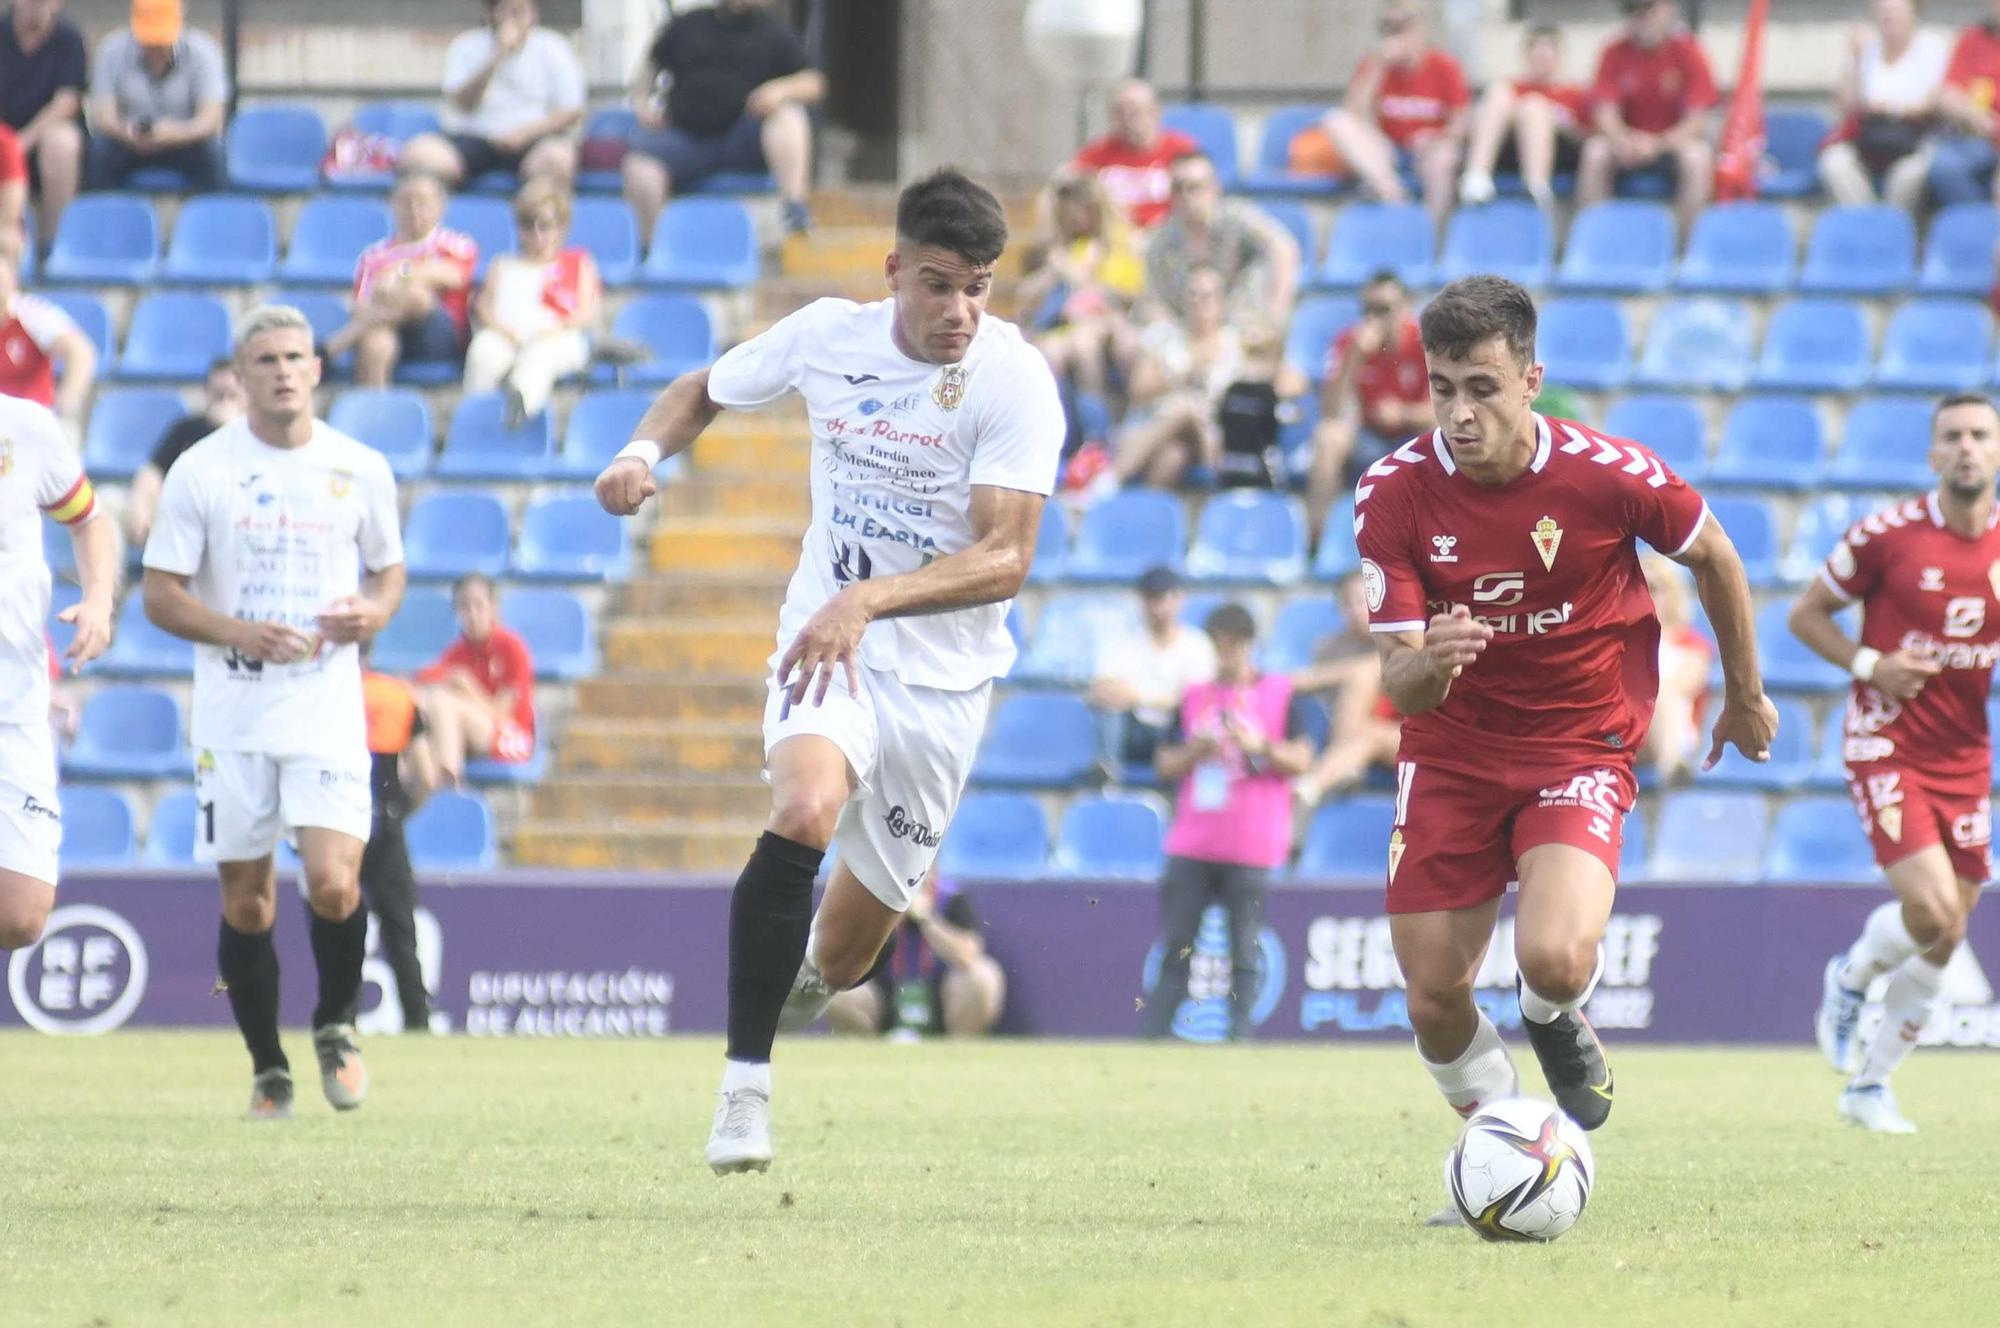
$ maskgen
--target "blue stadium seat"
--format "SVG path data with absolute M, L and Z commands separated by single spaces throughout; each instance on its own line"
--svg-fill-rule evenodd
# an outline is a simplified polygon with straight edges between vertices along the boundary
M 409 479 L 424 475 L 432 464 L 434 431 L 430 409 L 423 393 L 406 388 L 353 388 L 336 399 L 327 420 L 332 427 L 351 436 L 384 454 L 398 479 Z
M 1753 337 L 1754 322 L 1747 306 L 1737 301 L 1704 298 L 1668 300 L 1655 312 L 1634 381 L 1644 386 L 1707 390 L 1735 390 L 1745 383 L 1754 360 Z
M 586 158 L 601 144 L 615 144 L 621 155 L 637 127 L 636 114 L 628 105 L 600 107 L 589 113 L 582 136 Z M 622 189 L 622 172 L 615 166 L 580 169 L 577 175 L 577 190 L 581 193 L 619 194 Z
M 1280 224 L 1293 238 L 1299 249 L 1301 273 L 1308 277 L 1316 270 L 1319 258 L 1318 229 L 1311 213 L 1304 204 L 1288 199 L 1262 199 L 1254 205 L 1272 220 Z
M 307 193 L 318 187 L 322 162 L 328 149 L 328 132 L 317 111 L 308 106 L 265 103 L 239 107 L 227 130 L 225 149 L 228 177 L 232 188 L 257 193 Z
M 734 199 L 719 197 L 682 197 L 671 201 L 658 218 L 639 277 L 641 284 L 653 286 L 746 288 L 754 283 L 760 273 L 754 223 L 748 208 Z
M 457 479 L 530 479 L 548 475 L 553 469 L 553 422 L 546 410 L 510 429 L 505 422 L 505 395 L 496 391 L 472 393 L 462 398 L 453 414 L 434 472 L 438 477 Z
M 1710 512 L 1729 535 L 1743 561 L 1746 574 L 1754 587 L 1777 583 L 1778 519 L 1771 500 L 1759 496 L 1726 494 L 1711 497 L 1709 501 Z
M 556 464 L 558 473 L 566 478 L 593 479 L 630 440 L 639 421 L 655 396 L 651 391 L 625 389 L 600 389 L 581 395 L 568 418 Z
M 1874 365 L 1867 316 L 1858 303 L 1832 298 L 1802 298 L 1780 306 L 1771 318 L 1753 379 L 1756 386 L 1769 390 L 1840 392 L 1857 390 L 1866 383 Z
M 348 309 L 342 298 L 327 291 L 294 288 L 276 291 L 271 301 L 296 307 L 309 321 L 316 344 L 322 344 L 348 321 Z M 327 362 L 323 383 L 330 383 L 338 376 L 346 374 L 351 367 L 352 351 L 348 351 Z
M 1727 748 L 1715 767 L 1700 777 L 1704 785 L 1786 791 L 1803 788 L 1812 772 L 1817 734 L 1810 711 L 1803 701 L 1792 697 L 1779 697 L 1775 703 L 1779 718 L 1779 728 L 1770 748 L 1768 762 L 1753 762 L 1733 746 Z
M 1861 493 L 1821 492 L 1800 505 L 1794 525 L 1792 540 L 1781 560 L 1781 577 L 1787 584 L 1800 585 L 1816 576 L 1833 546 L 1855 522 L 1876 510 L 1886 502 L 1877 495 Z
M 449 589 L 432 586 L 413 586 L 407 591 L 395 616 L 377 636 L 371 650 L 371 667 L 386 673 L 410 674 L 434 662 L 459 633 Z
M 1685 397 L 1657 394 L 1630 394 L 1620 398 L 1605 417 L 1603 429 L 1608 434 L 1642 443 L 1684 479 L 1698 483 L 1708 470 L 1705 425 L 1697 402 Z
M 441 224 L 467 235 L 479 248 L 475 274 L 482 277 L 491 258 L 497 254 L 516 253 L 516 235 L 510 203 L 502 198 L 457 192 L 448 199 Z
M 502 621 L 521 637 L 531 652 L 537 678 L 575 680 L 592 674 L 597 668 L 597 653 L 588 609 L 579 595 L 560 587 L 514 587 L 505 592 L 500 605 Z
M 169 282 L 202 285 L 247 285 L 271 280 L 277 261 L 277 224 L 268 204 L 263 199 L 224 195 L 191 197 L 180 206 L 161 276 Z
M 123 380 L 203 381 L 213 360 L 232 353 L 232 331 L 229 311 L 219 299 L 203 293 L 153 293 L 143 296 L 135 307 L 115 373 Z
M 1875 388 L 1940 393 L 1975 389 L 1988 379 L 1993 331 L 1993 318 L 1984 304 L 1970 299 L 1918 299 L 1905 304 L 1892 316 L 1885 331 L 1881 355 L 1874 374 Z
M 1053 499 L 1044 503 L 1039 521 L 1039 529 L 1034 558 L 1028 574 L 1028 581 L 1039 584 L 1061 580 L 1066 573 L 1070 540 L 1067 516 L 1062 503 Z
M 1612 298 L 1573 297 L 1550 300 L 1541 306 L 1536 350 L 1544 363 L 1547 382 L 1584 390 L 1610 390 L 1622 387 L 1631 375 L 1630 335 L 1621 306 Z
M 1010 676 L 1015 682 L 1037 685 L 1082 686 L 1093 678 L 1101 648 L 1139 628 L 1137 604 L 1128 593 L 1072 592 L 1052 594 L 1045 601 L 1026 650 L 1018 658 Z
M 1654 834 L 1655 844 L 1650 873 L 1655 880 L 1755 882 L 1760 876 L 1770 812 L 1764 797 L 1739 791 L 1680 790 L 1668 794 L 1663 800 Z
M 1765 113 L 1765 154 L 1767 165 L 1758 182 L 1759 193 L 1768 198 L 1795 198 L 1808 196 L 1818 191 L 1817 157 L 1831 125 L 1825 112 L 1815 107 L 1780 107 L 1769 107 Z
M 1364 794 L 1321 805 L 1306 828 L 1295 875 L 1310 878 L 1339 878 L 1382 879 L 1386 870 L 1388 843 L 1394 821 L 1394 803 L 1391 798 Z
M 1772 831 L 1763 871 L 1765 880 L 1788 883 L 1875 883 L 1882 875 L 1874 860 L 1870 843 L 1860 828 L 1852 803 L 1846 797 L 1795 798 L 1780 809 Z
M 60 799 L 63 822 L 58 861 L 63 868 L 108 868 L 129 865 L 136 851 L 135 817 L 129 800 L 117 789 L 72 785 L 62 789 Z
M 1302 300 L 1295 309 L 1286 340 L 1285 357 L 1287 363 L 1304 374 L 1316 385 L 1325 377 L 1329 352 L 1337 334 L 1358 320 L 1359 314 L 1358 300 L 1350 296 L 1317 296 Z
M 495 867 L 497 855 L 494 828 L 486 803 L 479 795 L 444 789 L 434 795 L 406 821 L 406 836 L 412 864 L 419 871 L 484 871 Z
M 511 570 L 515 576 L 551 580 L 624 580 L 630 573 L 631 557 L 626 523 L 605 513 L 591 494 L 568 494 L 537 498 L 525 509 Z
M 1554 243 L 1547 219 L 1538 206 L 1528 201 L 1502 200 L 1475 207 L 1461 207 L 1449 221 L 1439 262 L 1439 280 L 1448 281 L 1477 273 L 1495 273 L 1534 288 L 1548 284 L 1553 272 Z
M 1179 104 L 1163 107 L 1161 121 L 1163 128 L 1187 135 L 1212 159 L 1220 183 L 1225 190 L 1234 189 L 1239 172 L 1237 130 L 1234 118 L 1228 110 L 1220 106 L 1204 104 Z
M 1899 206 L 1877 205 L 1869 206 L 1833 206 L 1820 213 L 1810 237 L 1798 283 L 1802 291 L 1836 294 L 1886 295 L 1911 286 L 1916 279 L 1916 226 L 1910 213 Z
M 1239 188 L 1246 193 L 1309 196 L 1331 195 L 1341 190 L 1343 178 L 1336 175 L 1315 176 L 1294 174 L 1289 168 L 1291 142 L 1299 133 L 1323 120 L 1329 108 L 1321 104 L 1294 104 L 1276 107 L 1267 113 L 1261 126 L 1255 167 L 1239 180 Z
M 163 794 L 155 803 L 149 822 L 141 860 L 143 865 L 154 867 L 192 866 L 195 861 L 194 853 L 199 812 L 197 794 L 190 788 L 175 788 Z
M 1771 293 L 1788 287 L 1794 280 L 1796 240 L 1782 207 L 1769 203 L 1741 202 L 1714 205 L 1704 212 L 1692 228 L 1676 281 L 1682 290 L 1739 293 Z
M 100 689 L 86 702 L 76 738 L 62 756 L 62 771 L 68 776 L 90 779 L 189 778 L 193 774 L 178 705 L 168 692 L 145 686 L 113 686 Z
M 1085 779 L 1096 767 L 1095 721 L 1089 708 L 1080 695 L 1016 690 L 1000 699 L 993 709 L 991 720 L 972 773 L 972 780 L 983 785 L 1069 787 Z
M 1434 230 L 1430 218 L 1421 205 L 1354 202 L 1342 208 L 1336 218 L 1327 243 L 1325 260 L 1320 271 L 1320 283 L 1339 288 L 1357 288 L 1378 270 L 1396 271 L 1407 286 L 1427 285 L 1432 280 L 1435 246 Z
M 1156 564 L 1181 568 L 1187 539 L 1186 519 L 1178 497 L 1154 490 L 1126 489 L 1102 500 L 1085 514 L 1070 550 L 1068 573 L 1071 580 L 1130 583 Z
M 1036 798 L 1026 793 L 975 790 L 965 793 L 939 854 L 940 873 L 949 878 L 1030 880 L 1044 877 L 1048 859 L 1049 830 L 1045 813 Z
M 421 133 L 437 132 L 441 129 L 435 102 L 380 101 L 366 103 L 357 108 L 350 122 L 352 127 L 363 134 L 385 138 L 399 146 Z M 349 171 L 327 176 L 328 186 L 337 189 L 387 192 L 394 184 L 394 173 L 390 171 Z
M 1844 751 L 1846 707 L 1844 700 L 1828 706 L 1819 727 L 1819 737 L 1815 760 L 1806 786 L 1815 791 L 1842 792 L 1846 790 Z
M 44 555 L 51 572 L 55 577 L 75 579 L 76 571 L 72 534 L 69 529 L 44 516 L 42 522 Z
M 375 198 L 329 195 L 307 199 L 294 224 L 288 249 L 278 268 L 279 278 L 292 283 L 331 285 L 346 288 L 352 285 L 359 255 L 369 245 L 392 234 L 392 220 L 387 206 Z
M 1755 634 L 1758 642 L 1766 687 L 1773 692 L 1836 692 L 1845 688 L 1849 681 L 1847 674 L 1821 659 L 1793 635 L 1787 623 L 1791 605 L 1783 598 L 1768 603 L 1757 613 Z
M 1285 600 L 1265 637 L 1258 656 L 1259 667 L 1269 672 L 1288 673 L 1304 669 L 1313 663 L 1320 644 L 1328 637 L 1342 630 L 1345 624 L 1342 612 L 1334 598 L 1320 594 L 1298 596 Z
M 159 265 L 161 237 L 158 217 L 149 199 L 133 194 L 103 193 L 81 195 L 64 211 L 52 249 L 41 271 L 44 281 L 119 285 L 144 283 L 153 277 Z
M 1187 564 L 1188 573 L 1197 580 L 1289 585 L 1303 578 L 1309 553 L 1304 506 L 1292 495 L 1239 488 L 1212 496 L 1202 507 Z
M 1927 459 L 1930 431 L 1931 404 L 1921 398 L 1891 397 L 1867 397 L 1853 404 L 1847 412 L 1844 436 L 1826 471 L 1825 482 L 1840 488 L 1903 491 L 1929 488 L 1934 481 Z
M 1166 818 L 1157 796 L 1108 795 L 1079 798 L 1071 802 L 1062 815 L 1051 866 L 1056 875 L 1076 878 L 1157 880 L 1163 867 Z
M 406 560 L 411 578 L 450 580 L 474 571 L 496 578 L 506 573 L 510 541 L 508 510 L 493 494 L 484 492 L 434 491 L 418 498 L 407 515 L 404 532 Z
M 1984 296 L 1993 288 L 1995 277 L 1993 257 L 1996 242 L 2000 242 L 2000 216 L 1990 202 L 1952 204 L 1942 209 L 1932 219 L 1918 278 L 1919 289 L 1928 294 Z
M 632 281 L 637 271 L 640 253 L 639 238 L 632 214 L 622 198 L 582 197 L 576 198 L 568 241 L 591 252 L 606 286 L 621 287 Z
M 44 290 L 37 292 L 38 296 L 62 309 L 89 339 L 97 355 L 96 373 L 100 382 L 114 370 L 116 354 L 110 317 L 107 309 L 96 293 L 88 291 Z
M 1676 239 L 1674 220 L 1668 208 L 1658 203 L 1618 199 L 1583 209 L 1574 219 L 1556 281 L 1559 288 L 1572 291 L 1602 291 L 1624 293 L 1656 292 L 1665 289 L 1673 279 Z
M 74 640 L 74 626 L 60 621 L 59 614 L 81 601 L 81 589 L 74 582 L 55 578 L 51 585 L 49 607 L 45 625 L 51 645 L 59 657 L 67 651 Z
M 1826 439 L 1817 408 L 1809 398 L 1798 396 L 1753 396 L 1739 399 L 1727 416 L 1718 450 L 1708 473 L 1709 484 L 1804 490 L 1816 483 L 1826 455 Z
M 1651 840 L 1647 816 L 1643 807 L 1635 807 L 1623 820 L 1621 828 L 1620 860 L 1618 880 L 1623 884 L 1646 880 Z
M 146 463 L 168 428 L 188 412 L 179 393 L 168 388 L 102 388 L 91 408 L 84 448 L 84 460 L 89 473 L 98 481 L 129 478 Z
M 615 371 L 609 365 L 599 366 L 594 375 L 597 381 L 608 383 L 621 372 L 624 381 L 637 384 L 664 384 L 685 373 L 706 366 L 715 358 L 714 330 L 707 308 L 696 298 L 679 292 L 638 296 L 628 301 L 614 318 L 612 336 L 644 344 L 652 350 L 653 359 Z
M 194 646 L 190 641 L 173 635 L 152 623 L 144 611 L 142 593 L 128 593 L 118 612 L 113 641 L 93 667 L 97 671 L 109 675 L 140 677 L 185 678 L 191 674 L 194 662 Z

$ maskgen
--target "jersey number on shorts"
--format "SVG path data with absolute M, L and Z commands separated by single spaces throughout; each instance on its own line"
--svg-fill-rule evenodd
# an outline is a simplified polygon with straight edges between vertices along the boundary
M 202 819 L 203 829 L 203 839 L 206 844 L 213 845 L 215 841 L 215 805 L 213 801 L 198 803 L 198 809 Z

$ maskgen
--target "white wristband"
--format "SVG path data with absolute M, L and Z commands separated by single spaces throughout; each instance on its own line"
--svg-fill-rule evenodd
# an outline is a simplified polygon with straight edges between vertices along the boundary
M 1863 682 L 1870 682 L 1883 655 L 1879 650 L 1863 646 L 1857 649 L 1849 666 L 1849 671 L 1854 678 Z
M 629 443 L 617 454 L 616 459 L 634 458 L 643 461 L 649 470 L 658 466 L 663 458 L 664 450 L 658 443 L 640 438 Z

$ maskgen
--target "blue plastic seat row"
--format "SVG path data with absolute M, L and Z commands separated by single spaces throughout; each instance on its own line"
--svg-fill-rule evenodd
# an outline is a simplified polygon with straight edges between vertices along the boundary
M 1038 799 L 1026 793 L 974 790 L 962 801 L 941 851 L 940 869 L 949 876 L 1021 880 L 1060 878 L 1157 879 L 1164 864 L 1165 807 L 1155 796 L 1126 794 L 1077 798 L 1064 809 L 1052 850 L 1047 817 Z
M 1754 321 L 1748 307 L 1737 301 L 1707 296 L 1667 300 L 1656 312 L 1642 352 L 1628 373 L 1622 337 L 1592 349 L 1577 340 L 1592 326 L 1608 338 L 1622 326 L 1616 312 L 1592 304 L 1558 318 L 1559 348 L 1592 386 L 1616 386 L 1628 381 L 1638 386 L 1724 391 L 1754 388 L 1770 391 L 1850 393 L 1865 390 L 1938 392 L 1974 388 L 1994 378 L 1991 316 L 1983 306 L 1969 300 L 1927 299 L 1905 304 L 1889 321 L 1878 361 L 1865 309 L 1856 301 L 1809 296 L 1782 304 L 1773 312 L 1760 349 L 1753 342 Z
M 403 531 L 408 574 L 414 579 L 451 580 L 472 572 L 530 580 L 604 581 L 624 579 L 630 573 L 631 553 L 626 523 L 605 514 L 588 493 L 542 495 L 530 501 L 522 516 L 518 539 L 512 538 L 506 506 L 493 494 L 482 491 L 438 491 L 423 496 L 410 508 Z
M 1930 404 L 1924 397 L 1890 396 L 1862 398 L 1847 409 L 1837 448 L 1825 428 L 1820 411 L 1809 398 L 1788 394 L 1746 396 L 1731 406 L 1711 458 L 1699 406 L 1688 398 L 1663 394 L 1632 394 L 1621 398 L 1604 417 L 1607 432 L 1643 442 L 1686 479 L 1713 487 L 1743 486 L 1773 490 L 1905 491 L 1927 487 L 1932 479 L 1922 441 L 1928 437 Z M 1847 505 L 1852 500 L 1837 493 L 1814 499 Z M 1823 557 L 1831 542 L 1813 555 Z

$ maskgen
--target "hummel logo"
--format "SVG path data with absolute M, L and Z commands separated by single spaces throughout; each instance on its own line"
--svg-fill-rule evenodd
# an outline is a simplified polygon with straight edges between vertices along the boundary
M 1434 535 L 1431 540 L 1435 550 L 1431 557 L 1432 563 L 1456 563 L 1458 559 L 1453 550 L 1458 540 L 1456 536 L 1448 535 Z
M 843 374 L 845 381 L 851 386 L 858 386 L 866 383 L 880 381 L 879 375 L 866 373 L 862 374 Z

